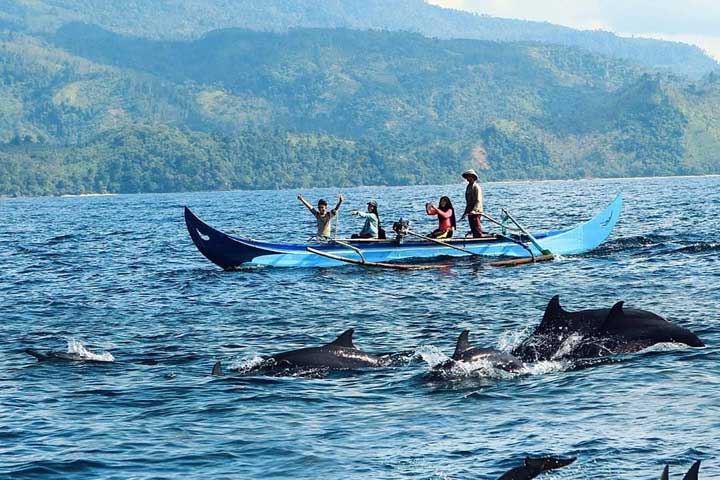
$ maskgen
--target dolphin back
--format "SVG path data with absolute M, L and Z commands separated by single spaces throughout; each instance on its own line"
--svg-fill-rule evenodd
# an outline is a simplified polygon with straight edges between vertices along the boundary
M 512 469 L 503 474 L 498 480 L 530 480 L 547 471 L 564 467 L 574 462 L 576 457 L 565 459 L 554 457 L 527 457 L 523 465 Z
M 560 305 L 558 296 L 554 296 L 547 305 L 542 321 L 532 334 L 513 349 L 512 354 L 524 361 L 550 360 L 560 353 L 567 340 L 577 337 L 580 341 L 568 351 L 562 351 L 563 357 L 578 358 L 600 357 L 615 353 L 633 353 L 658 343 L 681 343 L 693 347 L 701 347 L 705 344 L 690 330 L 676 325 L 653 312 L 637 309 L 625 309 L 622 300 L 608 309 L 593 309 L 570 312 L 564 310 Z
M 36 350 L 27 348 L 24 352 L 34 357 L 39 361 L 43 361 L 48 360 L 48 356 Z

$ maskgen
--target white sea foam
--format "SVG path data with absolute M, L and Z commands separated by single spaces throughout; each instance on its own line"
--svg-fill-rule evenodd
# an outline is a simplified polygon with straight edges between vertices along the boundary
M 554 359 L 561 358 L 568 355 L 580 345 L 583 340 L 583 336 L 578 333 L 574 333 L 565 339 L 556 352 L 553 356 Z
M 531 375 L 542 375 L 551 373 L 564 371 L 571 367 L 572 367 L 572 362 L 568 360 L 552 360 L 548 361 L 542 361 L 524 364 L 523 368 L 521 371 L 522 374 Z
M 99 354 L 92 352 L 85 348 L 84 344 L 80 341 L 70 337 L 67 341 L 68 345 L 67 350 L 67 354 L 75 354 L 86 360 L 89 360 L 103 362 L 114 362 L 115 360 L 112 354 L 105 352 Z
M 648 352 L 662 352 L 682 350 L 692 348 L 682 343 L 666 342 L 661 343 L 657 343 L 646 348 L 641 351 L 641 353 Z
M 514 377 L 518 374 L 514 372 L 509 372 L 496 366 L 492 361 L 486 360 L 477 360 L 472 362 L 457 362 L 452 369 L 453 376 L 460 377 L 472 377 L 495 378 L 510 378 Z
M 263 365 L 266 360 L 262 357 L 257 355 L 256 356 L 248 357 L 233 361 L 230 366 L 230 370 L 233 370 L 241 372 L 247 372 L 259 367 Z
M 532 327 L 529 325 L 519 330 L 505 330 L 500 336 L 497 343 L 497 349 L 504 352 L 510 352 L 521 343 L 524 338 L 528 337 Z
M 436 347 L 432 345 L 424 345 L 419 347 L 416 351 L 416 355 L 418 355 L 428 364 L 431 369 L 440 364 L 450 359 L 446 354 Z

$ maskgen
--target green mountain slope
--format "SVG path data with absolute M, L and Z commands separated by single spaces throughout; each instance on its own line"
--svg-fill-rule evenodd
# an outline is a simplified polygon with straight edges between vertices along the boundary
M 533 41 L 580 47 L 588 51 L 626 60 L 648 67 L 666 69 L 696 77 L 718 68 L 718 64 L 696 47 L 680 43 L 638 38 L 622 38 L 607 32 L 575 30 L 551 24 L 481 16 L 426 4 L 423 0 L 138 0 L 131 2 L 111 2 L 104 0 L 7 0 L 0 3 L 0 20 L 31 32 L 52 32 L 66 23 L 76 21 L 93 24 L 120 33 L 142 37 L 162 39 L 196 38 L 212 30 L 234 27 L 263 31 L 286 31 L 292 28 L 333 28 L 374 29 L 417 32 L 427 36 L 439 38 L 462 38 L 508 42 Z
M 455 180 L 458 171 L 473 165 L 488 179 L 719 173 L 720 112 L 720 77 L 712 74 L 697 82 L 644 72 L 627 63 L 569 48 L 536 44 L 505 44 L 468 40 L 436 40 L 409 33 L 314 29 L 278 34 L 233 29 L 214 32 L 194 41 L 166 41 L 126 37 L 87 25 L 73 23 L 42 39 L 8 31 L 0 40 L 3 100 L 1 105 L 0 194 L 163 191 L 324 185 L 433 183 Z

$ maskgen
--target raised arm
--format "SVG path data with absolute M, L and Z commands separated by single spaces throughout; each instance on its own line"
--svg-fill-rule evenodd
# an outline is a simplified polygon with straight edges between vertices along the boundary
M 302 195 L 298 195 L 297 198 L 307 209 L 312 211 L 313 207 L 310 203 L 306 201 Z
M 336 205 L 333 209 L 333 212 L 336 214 L 341 206 L 344 200 L 344 198 L 342 194 L 341 193 L 338 197 L 338 201 Z

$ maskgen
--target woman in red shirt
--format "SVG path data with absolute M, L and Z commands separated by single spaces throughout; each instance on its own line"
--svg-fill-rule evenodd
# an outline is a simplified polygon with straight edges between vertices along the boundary
M 432 238 L 436 238 L 440 239 L 445 238 L 451 238 L 453 235 L 453 231 L 456 227 L 456 221 L 453 207 L 449 197 L 444 196 L 440 198 L 439 207 L 435 207 L 431 202 L 426 203 L 426 213 L 429 215 L 437 215 L 439 222 L 439 228 L 433 231 L 429 236 Z

